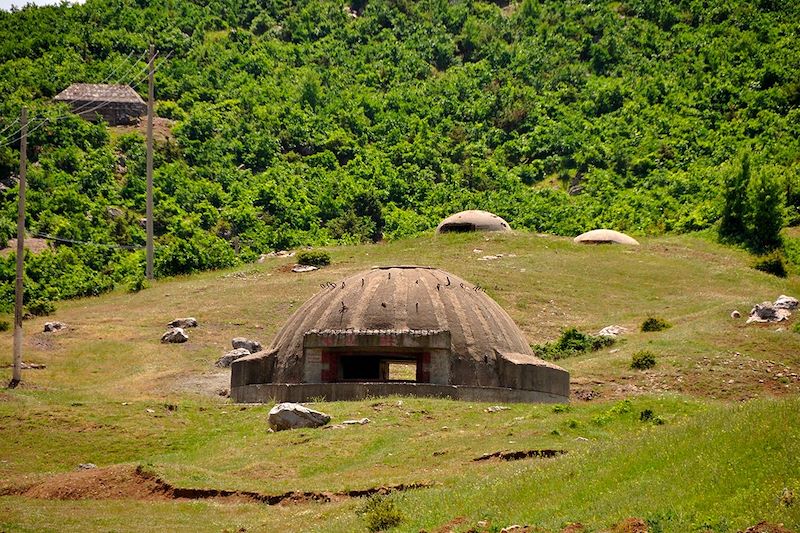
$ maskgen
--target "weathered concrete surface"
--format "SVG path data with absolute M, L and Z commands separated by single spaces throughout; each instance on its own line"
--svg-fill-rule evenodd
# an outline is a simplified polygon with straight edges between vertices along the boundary
M 266 352 L 262 351 L 254 354 L 237 359 L 231 363 L 231 388 L 249 385 L 259 383 L 266 383 L 272 381 L 275 358 L 274 353 Z
M 490 212 L 479 210 L 468 210 L 451 215 L 440 222 L 436 229 L 437 233 L 479 231 L 511 231 L 510 225 L 502 218 Z
M 596 229 L 584 233 L 574 238 L 574 242 L 585 244 L 608 244 L 612 243 L 630 245 L 639 245 L 639 242 L 625 234 L 614 230 L 606 229 Z
M 477 387 L 412 383 L 330 383 L 308 384 L 264 383 L 231 387 L 231 397 L 235 402 L 246 403 L 301 402 L 323 398 L 327 401 L 338 401 L 361 400 L 368 398 L 397 395 L 406 396 L 447 398 L 468 401 L 503 403 L 569 403 L 569 397 L 544 392 L 495 387 Z

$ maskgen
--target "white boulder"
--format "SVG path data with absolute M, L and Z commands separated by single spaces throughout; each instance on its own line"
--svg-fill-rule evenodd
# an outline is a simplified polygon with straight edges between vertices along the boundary
M 310 409 L 300 404 L 287 402 L 275 405 L 269 412 L 269 425 L 272 430 L 277 431 L 300 428 L 311 428 L 323 426 L 329 422 L 331 418 L 329 415 Z

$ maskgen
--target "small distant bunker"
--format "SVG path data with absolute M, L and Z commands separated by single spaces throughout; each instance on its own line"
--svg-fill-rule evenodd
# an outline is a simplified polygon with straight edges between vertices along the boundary
M 535 402 L 567 402 L 569 395 L 569 374 L 559 367 L 535 357 L 524 335 L 505 311 L 478 287 L 439 269 L 409 266 L 377 267 L 327 285 L 295 312 L 281 329 L 268 349 L 237 360 L 231 366 L 231 397 L 238 402 L 290 401 L 297 402 L 323 397 L 330 401 L 358 399 L 392 394 L 444 397 L 476 401 Z
M 436 228 L 436 233 L 467 232 L 483 231 L 487 232 L 496 231 L 511 231 L 509 224 L 502 218 L 490 212 L 479 210 L 469 210 L 454 214 L 444 219 Z
M 66 89 L 54 97 L 54 101 L 68 103 L 74 112 L 88 121 L 105 120 L 110 126 L 135 124 L 141 116 L 145 115 L 147 111 L 147 106 L 140 96 L 129 85 L 89 84 L 76 83 L 71 85 Z
M 625 234 L 614 230 L 606 229 L 595 229 L 582 234 L 574 238 L 574 242 L 585 244 L 612 244 L 612 243 L 628 245 L 639 245 L 639 242 Z

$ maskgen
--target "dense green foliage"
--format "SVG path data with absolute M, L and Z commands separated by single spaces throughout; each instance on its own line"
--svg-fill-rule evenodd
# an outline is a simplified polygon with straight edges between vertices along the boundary
M 331 260 L 330 255 L 326 252 L 322 251 L 306 250 L 308 251 L 303 251 L 297 254 L 297 260 L 298 264 L 303 265 L 315 266 L 319 267 L 329 265 Z
M 539 345 L 532 346 L 534 353 L 541 358 L 548 360 L 558 360 L 592 351 L 596 351 L 615 343 L 615 338 L 610 336 L 596 335 L 587 334 L 580 331 L 573 327 L 563 330 L 560 336 L 556 341 Z
M 160 53 L 157 77 L 157 114 L 175 121 L 171 136 L 158 142 L 156 158 L 156 272 L 161 276 L 229 266 L 269 250 L 301 245 L 397 238 L 429 229 L 447 214 L 470 207 L 494 211 L 518 228 L 572 235 L 601 225 L 644 235 L 709 228 L 723 215 L 725 180 L 738 169 L 738 153 L 749 151 L 753 177 L 765 177 L 747 189 L 751 204 L 768 192 L 773 201 L 754 213 L 767 213 L 786 204 L 790 223 L 800 218 L 800 7 L 795 1 L 720 0 L 563 2 L 554 0 L 489 3 L 466 0 L 357 0 L 348 5 L 328 0 L 242 0 L 182 1 L 90 0 L 83 5 L 24 9 L 0 15 L 0 131 L 0 179 L 5 185 L 0 223 L 0 242 L 13 234 L 16 188 L 9 178 L 17 168 L 16 118 L 23 103 L 32 109 L 29 230 L 63 239 L 116 246 L 142 246 L 144 239 L 144 147 L 142 135 L 84 123 L 50 100 L 72 82 L 120 81 L 145 93 L 143 51 L 152 40 Z M 43 258 L 30 258 L 28 299 L 68 297 L 99 292 L 141 274 L 141 252 L 93 245 L 63 245 Z M 0 301 L 8 302 L 8 263 L 0 264 Z M 762 224 L 755 217 L 742 224 Z M 755 243 L 769 249 L 773 241 Z

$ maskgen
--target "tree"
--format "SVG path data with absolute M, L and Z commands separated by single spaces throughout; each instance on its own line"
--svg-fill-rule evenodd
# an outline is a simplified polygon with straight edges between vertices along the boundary
M 782 243 L 780 233 L 783 227 L 785 198 L 784 197 L 784 189 L 778 176 L 771 170 L 762 170 L 752 175 L 747 188 L 747 210 L 745 220 L 747 235 L 747 243 L 750 249 L 757 253 L 765 253 L 779 248 Z
M 726 177 L 723 190 L 724 203 L 719 231 L 720 237 L 727 241 L 742 242 L 746 241 L 747 232 L 745 222 L 748 200 L 748 187 L 751 176 L 749 154 L 745 153 L 742 157 L 740 170 L 730 174 Z

